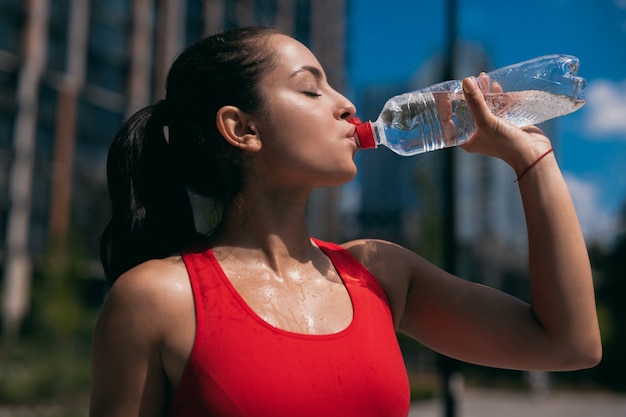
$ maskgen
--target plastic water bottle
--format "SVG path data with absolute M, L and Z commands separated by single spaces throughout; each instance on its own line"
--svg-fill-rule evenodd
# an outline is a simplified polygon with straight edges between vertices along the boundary
M 379 145 L 383 145 L 400 155 L 408 156 L 462 144 L 475 132 L 476 128 L 462 89 L 462 81 L 454 80 L 441 83 L 416 91 L 393 97 L 386 102 L 377 120 L 362 122 L 356 117 L 351 122 L 355 124 L 357 140 L 362 149 L 375 148 Z M 538 124 L 547 120 L 574 112 L 584 104 L 583 93 L 586 87 L 586 81 L 578 76 L 579 60 L 575 57 L 567 55 L 550 55 L 536 58 L 480 75 L 477 81 L 492 112 L 520 127 Z

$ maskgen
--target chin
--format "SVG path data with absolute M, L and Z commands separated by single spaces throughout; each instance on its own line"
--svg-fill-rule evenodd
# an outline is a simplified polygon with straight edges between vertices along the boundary
M 340 186 L 345 184 L 351 181 L 356 177 L 357 171 L 357 170 L 355 166 L 354 169 L 350 171 L 346 171 L 333 177 L 330 181 L 326 186 L 332 187 L 336 186 Z

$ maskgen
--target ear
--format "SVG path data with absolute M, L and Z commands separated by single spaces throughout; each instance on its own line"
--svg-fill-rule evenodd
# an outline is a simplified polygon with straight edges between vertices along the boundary
M 217 127 L 222 136 L 234 147 L 252 152 L 258 152 L 262 146 L 261 140 L 255 127 L 253 117 L 249 114 L 234 106 L 227 105 L 219 109 L 216 116 L 216 121 Z

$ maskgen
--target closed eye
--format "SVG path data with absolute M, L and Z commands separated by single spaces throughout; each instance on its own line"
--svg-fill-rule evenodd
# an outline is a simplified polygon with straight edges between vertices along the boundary
M 303 91 L 302 93 L 306 95 L 306 96 L 313 97 L 320 97 L 321 95 L 321 94 L 316 92 L 310 91 Z

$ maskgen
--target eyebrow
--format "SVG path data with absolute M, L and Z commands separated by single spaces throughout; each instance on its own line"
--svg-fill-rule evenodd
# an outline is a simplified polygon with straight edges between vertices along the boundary
M 322 73 L 318 67 L 306 65 L 300 68 L 292 73 L 290 76 L 290 78 L 294 77 L 300 73 L 304 72 L 308 72 L 312 74 L 316 79 L 321 80 L 323 77 Z

